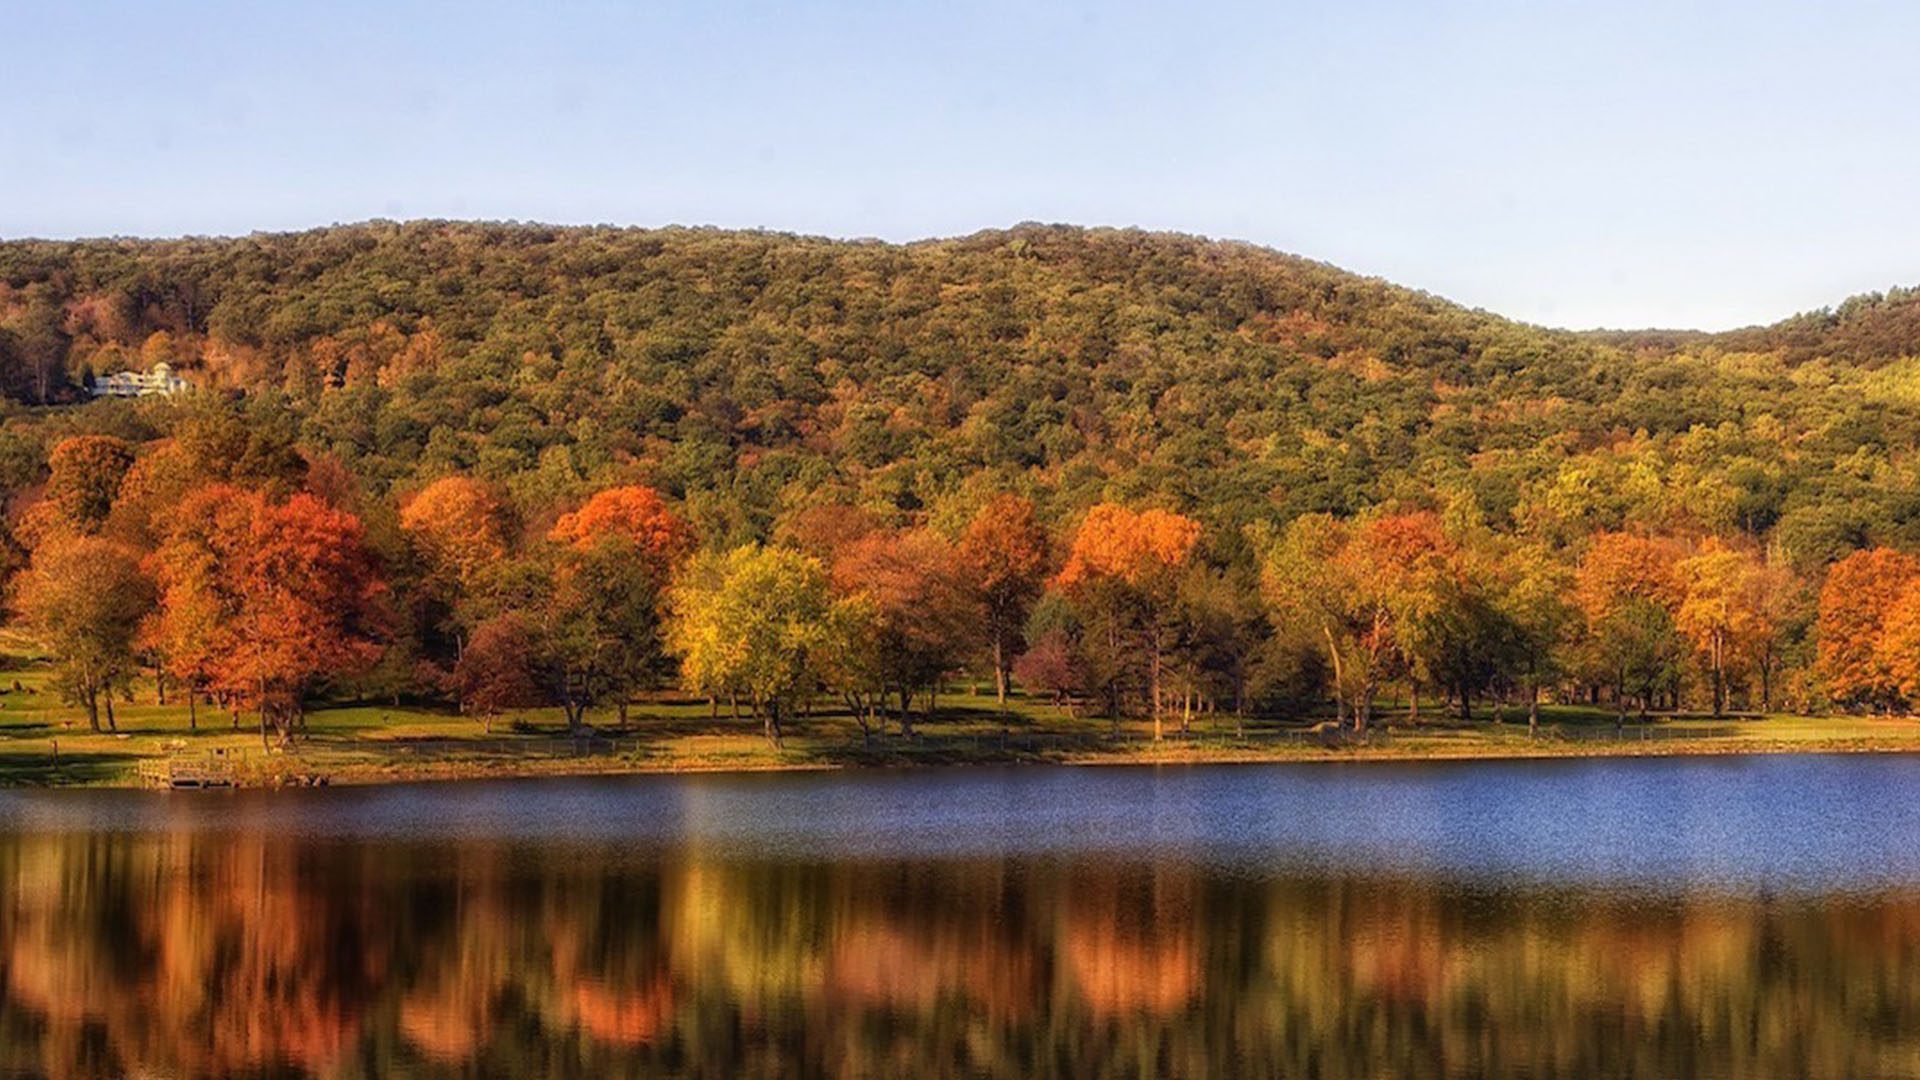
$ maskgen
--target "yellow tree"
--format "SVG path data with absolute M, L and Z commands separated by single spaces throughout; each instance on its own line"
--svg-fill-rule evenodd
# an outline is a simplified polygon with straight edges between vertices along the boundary
M 832 602 L 827 572 L 816 560 L 791 550 L 745 546 L 720 554 L 705 553 L 692 559 L 672 593 L 668 648 L 681 658 L 683 681 L 695 693 L 746 698 L 763 722 L 766 739 L 777 747 L 783 743 L 782 721 L 817 687 L 826 664 L 825 651 L 834 644 Z
M 1729 546 L 1712 538 L 1695 554 L 1678 561 L 1674 567 L 1680 598 L 1675 614 L 1676 626 L 1687 636 L 1708 667 L 1711 683 L 1713 716 L 1723 715 L 1726 701 L 1727 670 L 1734 651 L 1742 645 L 1756 642 L 1765 614 L 1759 606 L 1764 599 L 1763 564 L 1756 554 Z
M 453 476 L 435 481 L 406 501 L 401 510 L 399 524 L 432 575 L 458 590 L 471 590 L 484 572 L 507 556 L 509 541 L 507 516 L 502 501 L 489 484 L 469 477 Z
M 1292 520 L 1267 552 L 1261 567 L 1261 588 L 1271 618 L 1276 627 L 1297 629 L 1318 639 L 1324 647 L 1333 676 L 1332 685 L 1335 713 L 1344 722 L 1346 711 L 1345 699 L 1352 635 L 1352 612 L 1346 600 L 1354 594 L 1353 584 L 1343 578 L 1347 567 L 1335 559 L 1348 542 L 1346 524 L 1326 514 L 1309 514 Z
M 101 731 L 101 705 L 104 700 L 108 729 L 118 729 L 113 720 L 112 696 L 136 671 L 135 640 L 142 621 L 154 604 L 153 583 L 141 572 L 138 556 L 127 547 L 96 536 L 55 536 L 43 541 L 17 586 L 15 601 L 26 622 L 55 659 L 55 668 L 63 697 L 85 708 L 92 730 Z
M 1563 653 L 1579 617 L 1569 599 L 1573 572 L 1554 552 L 1539 544 L 1521 544 L 1506 552 L 1500 566 L 1498 601 L 1515 636 L 1513 660 L 1519 665 L 1527 694 L 1529 733 L 1537 734 L 1542 683 L 1561 667 Z

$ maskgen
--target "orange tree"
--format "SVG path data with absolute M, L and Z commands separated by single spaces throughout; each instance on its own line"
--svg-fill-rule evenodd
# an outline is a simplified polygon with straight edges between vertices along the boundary
M 98 532 L 105 523 L 130 469 L 134 466 L 135 450 L 126 440 L 104 435 L 86 435 L 67 438 L 54 446 L 48 457 L 49 472 L 42 500 L 32 508 L 24 524 L 28 539 L 60 533 L 92 534 Z
M 1892 707 L 1901 697 L 1900 678 L 1888 665 L 1887 633 L 1890 616 L 1911 586 L 1920 578 L 1920 559 L 1892 549 L 1874 548 L 1854 552 L 1831 566 L 1818 599 L 1816 668 L 1834 701 L 1859 706 Z M 1896 644 L 1904 642 L 1907 618 L 1903 615 L 1896 625 Z
M 1584 617 L 1586 658 L 1591 674 L 1613 686 L 1619 720 L 1624 720 L 1629 698 L 1637 698 L 1642 715 L 1648 711 L 1655 695 L 1678 680 L 1685 647 L 1673 617 L 1685 594 L 1674 569 L 1681 550 L 1673 541 L 1617 532 L 1595 535 L 1575 573 L 1574 598 Z
M 928 530 L 873 532 L 851 543 L 835 558 L 830 575 L 840 596 L 865 599 L 870 612 L 866 641 L 872 652 L 872 671 L 897 700 L 902 735 L 912 734 L 912 702 L 921 692 L 927 694 L 927 711 L 930 717 L 938 684 L 961 662 L 961 647 L 971 638 L 966 591 L 957 572 L 955 551 L 942 537 Z
M 182 504 L 165 539 L 148 561 L 161 590 L 155 635 L 178 646 L 169 656 L 190 677 L 202 674 L 213 691 L 258 708 L 263 743 L 270 723 L 286 742 L 300 723 L 308 694 L 324 680 L 362 670 L 378 659 L 386 627 L 385 588 L 357 518 L 303 493 L 278 502 L 261 492 L 216 483 L 197 490 Z
M 1200 524 L 1186 516 L 1156 508 L 1138 512 L 1115 504 L 1101 503 L 1090 510 L 1075 533 L 1064 565 L 1053 584 L 1094 616 L 1087 621 L 1100 627 L 1109 651 L 1119 653 L 1123 637 L 1137 636 L 1146 648 L 1148 697 L 1156 739 L 1163 737 L 1163 672 L 1166 654 L 1177 629 L 1171 623 L 1178 610 L 1179 569 L 1189 561 L 1199 540 Z M 1108 681 L 1110 706 L 1118 712 L 1117 664 Z
M 983 616 L 981 632 L 987 640 L 995 673 L 997 701 L 1004 707 L 1014 657 L 1023 644 L 1022 633 L 1031 608 L 1044 587 L 1049 559 L 1049 536 L 1036 519 L 1032 501 L 1012 494 L 1000 494 L 983 507 L 968 525 L 958 547 L 958 561 Z
M 574 730 L 583 725 L 585 708 L 611 696 L 620 729 L 627 726 L 629 702 L 636 691 L 656 683 L 664 674 L 666 664 L 660 625 L 668 584 L 694 545 L 692 529 L 651 488 L 632 486 L 600 491 L 578 510 L 562 516 L 548 535 L 556 547 L 543 627 L 543 644 L 552 686 Z

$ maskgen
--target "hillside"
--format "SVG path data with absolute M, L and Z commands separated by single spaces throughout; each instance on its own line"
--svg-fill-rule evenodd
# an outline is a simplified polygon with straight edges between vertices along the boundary
M 499 481 L 534 515 L 613 482 L 647 482 L 681 499 L 706 537 L 765 537 L 796 507 L 838 496 L 890 516 L 953 523 L 992 488 L 1027 490 L 1057 520 L 1103 498 L 1166 504 L 1201 518 L 1215 546 L 1230 550 L 1246 524 L 1389 504 L 1473 510 L 1496 527 L 1569 539 L 1625 526 L 1694 532 L 1748 531 L 1810 569 L 1859 544 L 1920 542 L 1920 384 L 1908 361 L 1920 336 L 1920 307 L 1909 294 L 1867 299 L 1763 329 L 1719 335 L 1577 335 L 1535 328 L 1267 249 L 1176 235 L 1032 225 L 904 246 L 744 232 L 378 222 L 295 234 L 171 241 L 0 243 L 0 385 L 15 406 L 0 438 L 0 483 L 30 486 L 48 440 L 80 429 L 151 439 L 173 423 L 165 405 L 112 403 L 48 414 L 25 406 L 76 401 L 89 374 L 169 359 L 201 385 L 241 392 L 254 421 L 337 459 L 376 493 L 403 493 L 456 471 Z

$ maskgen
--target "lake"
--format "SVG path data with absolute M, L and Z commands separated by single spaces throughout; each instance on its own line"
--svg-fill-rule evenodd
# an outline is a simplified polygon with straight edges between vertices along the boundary
M 543 780 L 267 793 L 0 791 L 0 1071 L 9 1075 L 622 1076 L 1920 1076 L 1920 757 L 1804 756 L 1492 763 L 1053 768 Z

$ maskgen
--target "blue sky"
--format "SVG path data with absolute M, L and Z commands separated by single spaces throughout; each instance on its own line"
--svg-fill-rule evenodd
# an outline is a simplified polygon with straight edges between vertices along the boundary
M 459 217 L 655 225 L 684 222 L 907 240 L 1037 220 L 1163 228 L 1257 241 L 1548 325 L 1722 327 L 1765 321 L 1920 276 L 1920 5 L 1887 3 L 1332 3 L 767 3 L 604 4 L 0 2 L 6 96 L 0 108 L 0 236 L 170 235 L 288 229 L 375 217 Z

